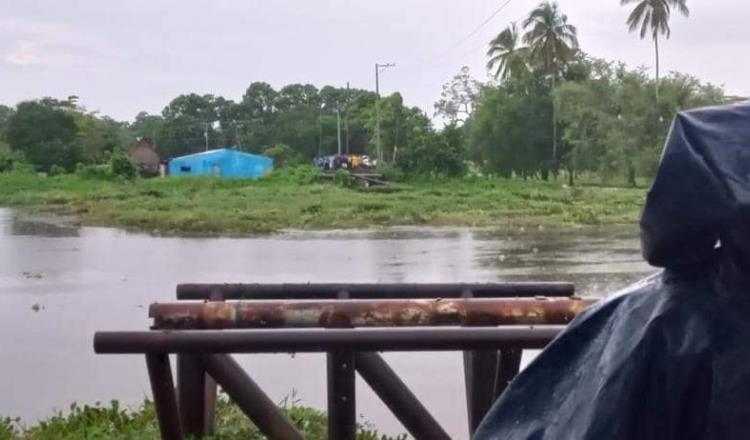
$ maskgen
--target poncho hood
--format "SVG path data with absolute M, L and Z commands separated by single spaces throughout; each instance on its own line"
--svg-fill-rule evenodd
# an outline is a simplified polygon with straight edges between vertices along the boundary
M 679 113 L 674 120 L 653 185 L 649 192 L 640 223 L 643 256 L 653 266 L 672 268 L 700 263 L 711 257 L 720 237 L 727 229 L 743 223 L 750 209 L 750 102 L 739 104 L 705 108 Z M 738 243 L 744 247 L 750 243 Z

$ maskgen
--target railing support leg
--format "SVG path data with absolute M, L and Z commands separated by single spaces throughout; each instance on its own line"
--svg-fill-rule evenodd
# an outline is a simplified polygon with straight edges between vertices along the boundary
M 169 358 L 167 354 L 159 353 L 148 353 L 145 355 L 156 413 L 159 424 L 162 440 L 182 440 L 183 436 L 174 385 Z
M 504 349 L 500 351 L 500 356 L 497 373 L 495 381 L 494 400 L 500 397 L 510 383 L 519 372 L 523 350 L 519 348 L 515 348 L 511 349 Z
M 200 437 L 209 434 L 213 431 L 213 423 L 215 408 L 216 389 L 215 382 L 208 376 L 198 357 L 193 355 L 177 354 L 177 370 L 178 398 L 181 418 L 183 425 L 183 431 L 186 436 Z
M 332 440 L 356 440 L 356 414 L 355 391 L 355 362 L 353 352 L 328 352 L 327 357 L 328 410 L 328 438 Z
M 475 350 L 464 352 L 464 365 L 467 405 L 470 436 L 472 436 L 491 407 L 494 401 L 495 382 L 498 365 L 498 351 L 494 350 Z
M 497 374 L 499 353 L 497 350 L 475 350 L 463 352 L 469 432 L 471 438 L 494 402 L 495 383 Z M 462 298 L 470 298 L 474 297 L 473 291 L 465 290 L 462 294 Z
M 418 440 L 424 439 L 435 440 L 450 440 L 450 437 L 417 398 L 379 354 L 370 352 L 357 352 L 355 356 L 355 366 L 357 371 L 414 438 Z
M 265 435 L 270 439 L 277 440 L 303 440 L 303 437 L 277 406 L 247 374 L 242 368 L 231 356 L 223 354 L 208 354 L 199 356 L 205 369 L 258 428 Z

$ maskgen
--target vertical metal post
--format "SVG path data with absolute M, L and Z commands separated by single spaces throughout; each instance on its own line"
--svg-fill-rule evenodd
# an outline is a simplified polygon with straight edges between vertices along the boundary
M 200 437 L 209 433 L 213 426 L 213 408 L 209 403 L 215 403 L 215 390 L 212 397 L 206 392 L 210 388 L 206 373 L 198 357 L 191 355 L 177 354 L 177 375 L 179 408 L 183 427 L 183 431 L 186 436 Z M 213 390 L 217 389 L 214 384 Z
M 204 375 L 205 391 L 204 397 L 205 401 L 204 408 L 204 432 L 208 435 L 214 434 L 215 427 L 216 411 L 218 388 L 215 380 L 209 375 L 206 373 Z
M 356 434 L 355 374 L 353 352 L 328 352 L 327 357 L 328 408 L 328 438 L 332 440 L 355 440 Z
M 162 440 L 182 440 L 183 438 L 178 407 L 177 403 L 169 358 L 167 354 L 159 353 L 147 353 L 145 356 L 152 392 L 157 417 L 159 424 Z
M 520 369 L 522 354 L 522 349 L 518 348 L 512 349 L 504 349 L 500 351 L 500 357 L 495 381 L 494 400 L 500 397 L 510 383 L 518 373 Z
M 352 352 L 327 352 L 327 383 L 328 405 L 328 438 L 332 440 L 356 440 L 356 421 L 355 358 Z M 337 299 L 347 299 L 351 296 L 348 291 L 340 291 L 337 295 Z
M 498 350 L 473 350 L 463 352 L 464 362 L 464 367 L 469 433 L 471 438 L 494 401 L 495 383 L 498 366 Z M 461 295 L 465 298 L 473 298 L 473 293 L 467 290 Z

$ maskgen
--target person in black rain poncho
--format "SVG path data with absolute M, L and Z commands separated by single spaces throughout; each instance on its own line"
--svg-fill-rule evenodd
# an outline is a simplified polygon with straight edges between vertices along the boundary
M 750 102 L 728 106 L 699 109 L 676 115 L 654 184 L 649 192 L 640 223 L 643 258 L 663 271 L 591 307 L 569 325 L 513 382 L 495 404 L 475 434 L 474 439 L 533 440 L 683 440 L 750 439 Z

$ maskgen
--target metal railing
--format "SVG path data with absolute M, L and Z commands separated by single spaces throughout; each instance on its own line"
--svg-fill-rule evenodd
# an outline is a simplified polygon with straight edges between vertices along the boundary
M 573 297 L 573 285 L 561 283 L 507 283 L 499 284 L 257 284 L 179 285 L 177 299 L 206 301 L 151 305 L 148 315 L 154 319 L 151 330 L 138 332 L 97 332 L 93 340 L 97 354 L 145 354 L 162 438 L 169 440 L 212 433 L 214 423 L 217 383 L 269 439 L 302 439 L 294 425 L 229 354 L 233 353 L 327 352 L 328 402 L 328 433 L 330 439 L 355 439 L 356 427 L 355 374 L 359 374 L 389 408 L 412 436 L 418 439 L 449 439 L 447 433 L 377 352 L 388 351 L 463 351 L 469 425 L 472 434 L 488 410 L 519 370 L 522 350 L 542 348 L 592 301 Z M 174 385 L 168 354 L 177 353 L 177 394 Z

